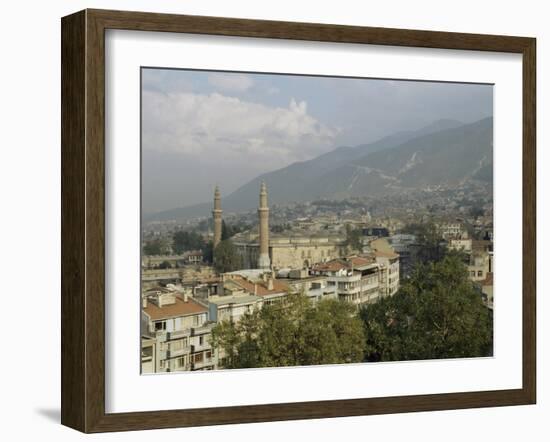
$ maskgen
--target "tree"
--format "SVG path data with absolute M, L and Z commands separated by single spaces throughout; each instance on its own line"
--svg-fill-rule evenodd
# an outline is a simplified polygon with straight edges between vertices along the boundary
M 281 233 L 285 231 L 286 230 L 290 229 L 290 224 L 286 223 L 282 223 L 284 224 L 278 224 L 271 226 L 271 232 L 274 233 Z
M 469 208 L 468 213 L 470 217 L 474 218 L 474 220 L 476 220 L 484 214 L 484 210 L 480 203 L 477 203 L 480 205 L 474 205 Z
M 242 261 L 241 257 L 238 252 L 231 240 L 222 240 L 216 247 L 214 251 L 213 259 L 213 263 L 216 270 L 220 273 L 224 273 L 234 271 L 240 269 L 242 266 Z
M 381 300 L 362 309 L 360 315 L 364 323 L 367 342 L 367 361 L 390 361 L 492 356 L 492 312 L 483 304 L 481 294 L 468 278 L 467 270 L 459 254 L 450 253 L 441 261 L 418 266 L 409 280 L 405 282 L 396 295 Z
M 225 220 L 222 220 L 222 229 L 221 240 L 224 240 L 229 239 L 234 236 L 234 235 L 243 231 L 250 227 L 249 226 L 243 223 L 231 224 L 226 223 Z
M 222 220 L 222 224 L 221 239 L 222 241 L 225 240 L 229 239 L 232 235 L 230 229 L 229 231 L 225 221 L 226 220 Z
M 202 220 L 198 223 L 197 229 L 202 232 L 207 232 L 213 229 L 214 225 L 213 220 L 213 218 L 209 217 L 208 219 Z
M 226 368 L 265 367 L 328 364 L 354 362 L 361 362 L 364 358 L 365 339 L 362 322 L 355 314 L 355 308 L 350 304 L 334 300 L 323 300 L 314 305 L 301 293 L 288 294 L 284 301 L 244 314 L 238 323 L 224 321 L 215 326 L 212 333 L 212 344 L 220 349 L 225 356 L 221 364 Z
M 336 300 L 323 300 L 318 303 L 316 307 L 308 311 L 304 322 L 301 328 L 301 332 L 304 345 L 301 358 L 301 365 L 311 365 L 358 362 L 363 361 L 365 352 L 365 337 L 360 319 L 356 315 L 356 308 L 349 303 Z
M 363 246 L 362 241 L 363 234 L 361 228 L 353 228 L 350 224 L 346 224 L 346 239 L 345 244 L 348 248 L 350 250 L 358 251 L 362 251 Z
M 145 255 L 160 255 L 164 253 L 165 252 L 165 248 L 163 242 L 159 239 L 155 239 L 148 241 L 144 244 L 143 249 L 144 256 Z
M 444 243 L 437 227 L 433 222 L 429 222 L 425 223 L 415 223 L 406 225 L 402 230 L 402 233 L 415 234 L 417 241 L 416 249 L 417 248 L 416 258 L 422 263 L 427 263 L 441 260 L 445 254 L 446 250 Z
M 211 263 L 213 263 L 213 241 L 208 241 L 202 250 L 203 254 L 203 258 L 204 262 Z
M 203 250 L 205 247 L 206 243 L 201 235 L 194 231 L 176 231 L 173 236 L 173 243 L 172 247 L 175 254 L 180 254 L 186 251 Z
M 161 262 L 158 266 L 158 268 L 163 269 L 168 269 L 172 268 L 172 266 L 169 261 L 164 260 L 166 261 Z

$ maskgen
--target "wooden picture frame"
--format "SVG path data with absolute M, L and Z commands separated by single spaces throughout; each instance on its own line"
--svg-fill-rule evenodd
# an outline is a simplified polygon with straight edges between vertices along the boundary
M 536 403 L 536 318 L 535 295 L 536 273 L 536 94 L 536 41 L 532 38 L 302 23 L 99 10 L 85 10 L 62 18 L 62 342 L 62 424 L 84 432 L 98 432 L 334 417 L 527 404 Z M 523 272 L 523 385 L 520 389 L 290 403 L 109 414 L 105 412 L 105 113 L 105 29 L 151 31 L 298 40 L 517 53 L 523 56 Z

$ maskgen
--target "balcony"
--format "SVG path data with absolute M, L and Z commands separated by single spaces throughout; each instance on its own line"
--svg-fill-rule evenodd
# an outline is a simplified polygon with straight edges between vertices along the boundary
M 208 368 L 213 369 L 214 367 L 214 361 L 211 357 L 210 359 L 192 363 L 192 370 L 203 370 Z
M 206 350 L 211 350 L 211 345 L 207 342 L 203 342 L 203 344 L 196 344 L 191 345 L 191 352 L 194 353 L 200 352 Z
M 361 287 L 356 287 L 352 288 L 338 288 L 338 293 L 344 295 L 348 295 L 357 294 L 361 292 Z
M 174 350 L 161 350 L 159 355 L 160 359 L 169 359 L 188 354 L 192 351 L 192 346 L 185 346 L 180 349 Z
M 378 280 L 373 280 L 375 281 L 366 281 L 361 287 L 362 291 L 367 291 L 378 288 L 379 287 L 379 283 Z
M 170 340 L 179 339 L 184 337 L 188 337 L 192 334 L 190 329 L 182 329 L 184 330 L 179 330 L 170 332 L 166 332 L 166 339 L 164 340 Z
M 191 336 L 197 336 L 207 334 L 211 332 L 211 328 L 210 324 L 205 324 L 201 326 L 196 326 L 191 328 Z
M 178 367 L 179 368 L 174 368 L 169 371 L 173 372 L 186 371 L 190 371 L 192 370 L 192 366 L 190 364 L 186 364 L 186 365 Z

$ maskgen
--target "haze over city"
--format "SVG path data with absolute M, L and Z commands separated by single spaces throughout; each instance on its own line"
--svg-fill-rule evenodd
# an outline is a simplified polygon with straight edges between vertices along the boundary
M 493 97 L 491 85 L 363 79 L 156 69 L 142 69 L 142 97 L 143 213 L 147 214 L 210 201 L 215 181 L 221 184 L 225 196 L 264 173 L 283 168 L 293 163 L 306 161 L 342 146 L 357 146 L 374 142 L 383 137 L 406 131 L 418 130 L 442 120 L 453 120 L 454 125 L 471 123 L 492 116 Z

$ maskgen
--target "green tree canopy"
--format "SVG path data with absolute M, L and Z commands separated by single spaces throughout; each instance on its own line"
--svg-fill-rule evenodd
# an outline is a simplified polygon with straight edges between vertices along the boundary
M 363 325 L 352 305 L 336 300 L 323 300 L 314 305 L 302 294 L 289 294 L 284 301 L 245 314 L 237 324 L 227 321 L 219 323 L 212 331 L 212 344 L 223 351 L 222 365 L 226 368 L 271 367 L 344 363 L 363 361 L 365 344 Z
M 416 236 L 418 249 L 417 256 L 420 262 L 425 263 L 437 261 L 442 259 L 446 252 L 446 248 L 437 226 L 432 222 L 427 222 L 425 223 L 415 223 L 406 225 L 401 231 L 404 233 L 412 234 Z
M 166 249 L 165 245 L 161 239 L 154 239 L 146 242 L 143 247 L 143 251 L 144 255 L 160 255 L 165 254 L 167 250 Z
M 163 261 L 157 266 L 161 269 L 168 269 L 172 268 L 172 265 L 167 261 Z
M 215 269 L 220 273 L 224 273 L 234 271 L 242 268 L 242 260 L 231 240 L 222 240 L 216 247 L 213 254 L 213 261 Z
M 492 352 L 493 340 L 493 328 L 492 313 L 482 302 L 481 294 L 468 278 L 466 269 L 459 254 L 449 254 L 440 261 L 418 266 L 409 280 L 405 281 L 397 294 L 365 307 L 361 310 L 360 315 L 364 323 L 367 342 L 367 361 L 390 361 L 490 356 Z
M 468 212 L 469 216 L 473 217 L 476 220 L 480 217 L 484 215 L 485 212 L 480 202 L 476 205 L 472 205 L 469 209 Z
M 213 243 L 212 241 L 208 241 L 202 250 L 203 252 L 203 260 L 208 263 L 213 263 Z
M 222 220 L 222 229 L 221 240 L 225 240 L 229 239 L 234 236 L 234 235 L 243 231 L 249 228 L 250 228 L 250 226 L 244 223 L 238 223 L 230 224 L 225 222 L 225 220 Z
M 350 251 L 362 251 L 363 246 L 362 241 L 362 236 L 363 236 L 361 228 L 353 228 L 350 224 L 346 224 L 346 245 Z
M 206 246 L 206 243 L 203 237 L 198 233 L 194 231 L 176 231 L 173 236 L 173 241 L 172 248 L 175 254 L 180 254 L 186 251 L 200 250 L 204 250 Z

